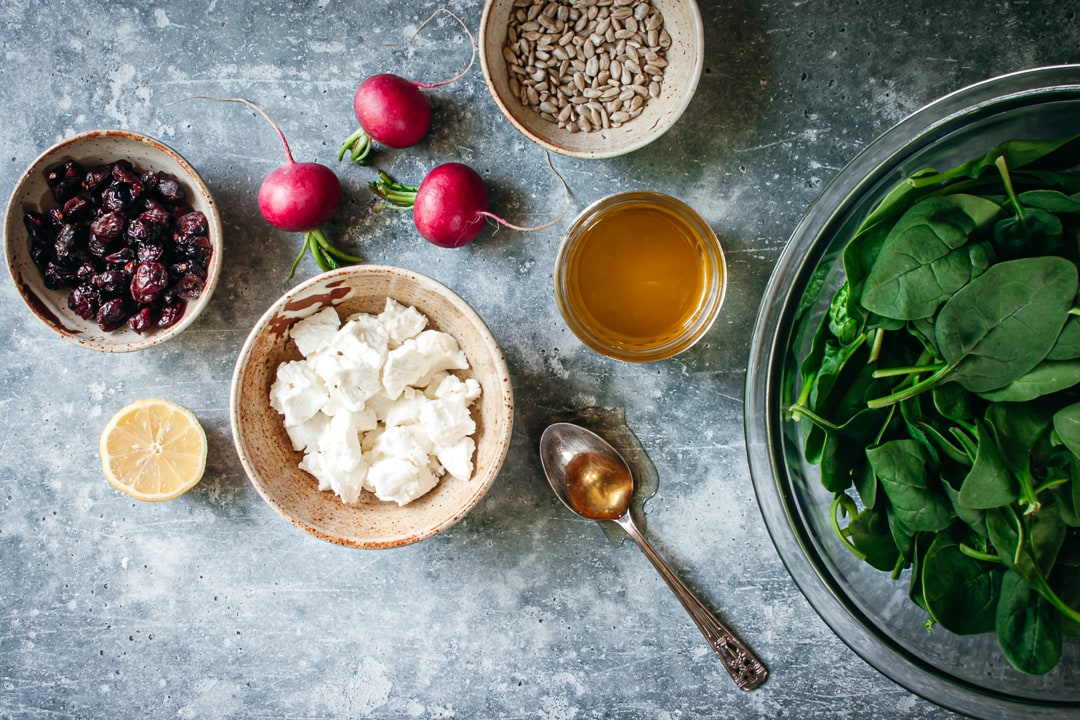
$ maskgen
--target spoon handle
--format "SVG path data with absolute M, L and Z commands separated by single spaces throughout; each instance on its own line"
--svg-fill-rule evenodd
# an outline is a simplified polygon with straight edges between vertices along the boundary
M 617 521 L 646 556 L 690 615 L 739 688 L 743 690 L 752 690 L 763 684 L 768 676 L 767 668 L 698 598 L 678 577 L 663 558 L 652 546 L 630 516 L 626 514 Z

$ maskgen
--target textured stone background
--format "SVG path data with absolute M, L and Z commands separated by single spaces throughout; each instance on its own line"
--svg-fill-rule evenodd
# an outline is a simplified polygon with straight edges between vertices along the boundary
M 368 553 L 324 544 L 284 522 L 251 488 L 234 453 L 228 425 L 228 386 L 235 356 L 256 317 L 281 293 L 299 238 L 267 228 L 254 203 L 259 182 L 282 160 L 276 138 L 260 118 L 238 105 L 167 104 L 192 94 L 242 95 L 262 104 L 285 128 L 297 157 L 333 164 L 339 142 L 355 128 L 350 99 L 360 78 L 387 69 L 429 82 L 454 74 L 470 56 L 458 25 L 441 19 L 407 47 L 391 48 L 366 41 L 399 42 L 439 4 L 431 2 L 48 1 L 6 0 L 0 5 L 3 61 L 0 65 L 0 192 L 9 193 L 22 169 L 46 146 L 80 130 L 116 126 L 156 135 L 187 157 L 208 180 L 222 208 L 227 256 L 212 308 L 178 340 L 133 356 L 100 355 L 63 343 L 33 318 L 8 281 L 0 286 L 0 477 L 0 717 L 361 717 L 938 718 L 947 714 L 896 685 L 859 659 L 817 618 L 781 565 L 757 510 L 744 452 L 742 393 L 749 340 L 762 288 L 791 230 L 825 183 L 877 135 L 925 103 L 977 80 L 1032 66 L 1080 60 L 1080 27 L 1074 2 L 907 1 L 702 2 L 708 50 L 699 90 L 684 119 L 658 142 L 629 156 L 603 161 L 554 160 L 574 191 L 572 212 L 617 189 L 648 188 L 675 194 L 697 208 L 721 236 L 730 264 L 731 282 L 722 316 L 705 342 L 677 360 L 640 367 L 610 362 L 586 350 L 563 326 L 551 297 L 551 264 L 564 225 L 526 235 L 500 229 L 455 252 L 429 246 L 416 235 L 408 215 L 376 211 L 365 186 L 373 170 L 340 166 L 348 201 L 328 229 L 339 243 L 374 261 L 415 269 L 448 284 L 475 306 L 503 345 L 519 399 L 513 444 L 501 478 L 481 506 L 450 531 L 421 545 Z M 549 493 L 534 448 L 546 417 L 593 405 L 622 409 L 660 472 L 660 490 L 648 506 L 650 535 L 687 579 L 758 651 L 773 671 L 767 687 L 750 695 L 735 690 L 678 605 L 636 549 L 609 544 L 596 526 L 572 518 Z M 563 202 L 539 152 L 498 116 L 476 67 L 465 79 L 431 93 L 436 124 L 427 141 L 411 151 L 380 154 L 379 163 L 400 179 L 418 182 L 427 167 L 449 159 L 472 163 L 490 184 L 494 210 L 519 223 L 540 223 L 559 214 Z M 200 487 L 172 503 L 143 506 L 114 491 L 100 475 L 96 440 L 109 415 L 131 400 L 168 395 L 197 413 L 211 440 L 208 471 Z M 482 2 L 451 0 L 446 4 L 477 30 Z M 301 279 L 317 271 L 307 260 Z

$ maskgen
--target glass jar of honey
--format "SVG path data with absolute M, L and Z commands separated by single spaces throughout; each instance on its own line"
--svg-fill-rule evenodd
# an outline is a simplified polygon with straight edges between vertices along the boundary
M 599 353 L 627 362 L 649 362 L 669 358 L 693 346 L 711 327 L 723 302 L 727 279 L 724 255 L 715 233 L 694 210 L 676 198 L 647 190 L 618 193 L 591 204 L 574 220 L 561 245 L 555 262 L 554 283 L 556 302 L 568 326 L 583 343 Z

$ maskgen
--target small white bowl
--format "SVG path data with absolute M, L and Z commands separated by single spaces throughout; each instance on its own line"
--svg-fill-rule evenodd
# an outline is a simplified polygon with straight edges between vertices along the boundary
M 125 352 L 141 350 L 156 345 L 177 335 L 192 324 L 209 302 L 215 288 L 222 264 L 222 227 L 216 203 L 201 176 L 179 153 L 154 138 L 126 130 L 105 129 L 84 132 L 61 141 L 44 151 L 22 174 L 10 198 L 7 208 L 4 229 L 5 254 L 11 277 L 27 306 L 43 323 L 65 339 L 83 347 L 106 352 Z M 104 331 L 94 321 L 83 319 L 68 308 L 68 290 L 51 290 L 46 287 L 40 271 L 31 259 L 29 235 L 22 222 L 27 211 L 43 212 L 57 205 L 45 181 L 45 170 L 69 160 L 76 160 L 86 168 L 124 159 L 129 161 L 140 171 L 153 170 L 170 174 L 178 180 L 192 209 L 200 211 L 206 216 L 213 251 L 201 297 L 188 301 L 182 318 L 170 327 L 139 334 L 125 325 L 114 331 Z
M 652 0 L 652 4 L 661 14 L 671 42 L 666 51 L 664 74 L 659 97 L 650 99 L 639 116 L 615 128 L 585 132 L 571 132 L 544 118 L 532 108 L 525 105 L 511 89 L 509 66 L 502 52 L 507 41 L 511 15 L 517 10 L 514 0 L 490 0 L 484 6 L 479 31 L 479 50 L 481 67 L 489 93 L 497 106 L 512 126 L 537 145 L 551 151 L 572 157 L 589 159 L 619 156 L 644 147 L 668 131 L 682 115 L 695 93 L 704 64 L 704 28 L 698 3 L 693 0 Z
M 510 376 L 502 352 L 483 320 L 464 300 L 442 284 L 420 274 L 389 266 L 355 265 L 327 272 L 292 288 L 266 311 L 248 335 L 237 359 L 231 387 L 231 422 L 235 445 L 245 471 L 257 491 L 279 514 L 310 534 L 335 544 L 366 549 L 389 548 L 415 543 L 447 529 L 463 517 L 480 501 L 497 477 L 510 444 L 514 407 Z M 471 366 L 463 375 L 477 379 L 483 392 L 471 409 L 476 425 L 473 477 L 467 482 L 445 475 L 430 492 L 404 506 L 380 500 L 365 490 L 358 504 L 345 504 L 334 492 L 319 491 L 317 480 L 297 466 L 303 455 L 293 449 L 280 414 L 270 405 L 269 394 L 281 362 L 301 358 L 288 332 L 294 323 L 330 305 L 343 317 L 360 312 L 378 314 L 389 297 L 426 315 L 429 327 L 451 334 L 458 342 Z

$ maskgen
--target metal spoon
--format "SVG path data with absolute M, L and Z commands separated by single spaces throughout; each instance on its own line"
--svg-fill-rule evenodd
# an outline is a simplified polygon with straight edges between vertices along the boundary
M 545 473 L 554 492 L 566 506 L 580 516 L 592 520 L 611 520 L 617 523 L 639 547 L 682 604 L 716 653 L 739 688 L 749 691 L 758 687 L 767 679 L 768 671 L 759 659 L 718 620 L 682 582 L 658 552 L 651 546 L 634 520 L 629 510 L 634 482 L 632 473 L 624 458 L 604 439 L 583 427 L 570 423 L 555 423 L 545 429 L 540 440 L 540 456 Z

